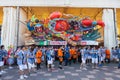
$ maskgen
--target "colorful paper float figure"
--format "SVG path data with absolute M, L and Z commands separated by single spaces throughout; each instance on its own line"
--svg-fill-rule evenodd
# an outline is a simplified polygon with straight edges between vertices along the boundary
M 62 13 L 57 11 L 52 13 L 51 13 L 49 17 L 51 20 L 53 19 L 62 17 Z
M 45 39 L 56 40 L 61 40 L 61 39 L 66 41 L 70 44 L 74 46 L 76 46 L 79 41 L 84 40 L 95 40 L 101 37 L 100 34 L 97 29 L 97 25 L 102 26 L 99 28 L 103 28 L 105 26 L 104 22 L 100 21 L 94 21 L 89 18 L 79 19 L 81 18 L 76 18 L 76 16 L 73 16 L 69 18 L 65 18 L 61 16 L 64 14 L 60 13 L 62 12 L 56 11 L 52 13 L 51 13 L 49 17 L 47 19 L 46 16 L 44 20 L 43 18 L 44 22 L 42 23 L 41 24 L 39 20 L 34 17 L 36 16 L 32 16 L 31 20 L 31 24 L 27 24 L 29 25 L 28 28 L 30 31 L 34 31 L 34 27 L 36 28 L 35 31 L 35 32 L 37 35 L 38 36 L 40 35 L 38 34 L 44 33 L 45 37 Z M 80 32 L 81 36 L 76 35 L 77 33 L 75 32 Z M 52 35 L 53 36 L 48 36 L 48 35 Z M 62 37 L 60 36 L 61 34 L 62 36 Z M 36 23 L 35 25 L 33 24 Z M 43 29 L 44 27 L 44 31 Z
M 27 22 L 27 26 L 28 30 L 32 32 L 33 30 L 34 32 L 35 27 L 34 29 L 33 21 L 32 23 L 30 20 Z
M 74 30 L 79 30 L 79 21 L 74 20 L 76 21 L 71 20 L 73 21 L 69 21 L 70 28 Z
M 98 25 L 102 27 L 106 26 L 105 25 L 104 22 L 99 20 L 98 22 L 97 20 L 97 25 Z
M 85 27 L 93 26 L 92 25 L 92 20 L 88 19 L 83 19 L 81 22 L 81 24 Z
M 35 32 L 38 33 L 42 33 L 43 31 L 43 25 L 39 23 L 41 22 L 37 19 L 35 21 L 36 25 L 35 23 Z
M 45 19 L 44 19 L 43 23 L 44 21 L 44 27 L 47 28 L 48 28 L 48 24 L 50 20 L 47 18 Z
M 55 30 L 59 32 L 60 31 L 65 31 L 69 29 L 69 23 L 68 25 L 67 21 L 63 20 L 58 20 L 60 21 L 56 21 Z

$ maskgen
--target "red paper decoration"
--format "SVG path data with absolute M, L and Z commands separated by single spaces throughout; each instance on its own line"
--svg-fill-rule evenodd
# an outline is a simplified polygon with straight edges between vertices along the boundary
M 81 21 L 83 26 L 86 27 L 92 26 L 92 23 L 93 21 L 89 19 L 85 19 Z
M 97 25 L 101 26 L 102 27 L 106 26 L 105 25 L 103 21 L 97 21 Z
M 69 26 L 67 22 L 63 20 L 60 20 L 56 22 L 55 30 L 58 31 L 65 31 L 69 29 Z
M 50 14 L 49 18 L 52 19 L 59 18 L 63 15 L 62 14 L 61 12 L 54 12 Z

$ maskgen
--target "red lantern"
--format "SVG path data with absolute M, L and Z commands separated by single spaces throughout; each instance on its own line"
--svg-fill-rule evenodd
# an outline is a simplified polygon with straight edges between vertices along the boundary
M 97 25 L 100 25 L 102 27 L 106 26 L 105 25 L 103 21 L 97 21 Z
M 65 31 L 69 29 L 69 26 L 67 22 L 63 20 L 60 20 L 56 22 L 55 30 L 58 31 Z
M 86 27 L 92 26 L 92 20 L 88 19 L 85 19 L 81 21 L 83 26 Z
M 59 18 L 63 15 L 62 14 L 61 12 L 54 12 L 50 14 L 49 18 L 52 19 Z

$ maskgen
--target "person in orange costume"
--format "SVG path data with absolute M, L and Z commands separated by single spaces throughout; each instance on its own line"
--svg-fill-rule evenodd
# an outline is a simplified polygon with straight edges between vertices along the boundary
M 110 62 L 110 50 L 107 48 L 105 51 L 106 55 L 106 59 L 108 62 L 109 64 Z
M 36 54 L 36 58 L 37 66 L 37 70 L 41 68 L 40 66 L 41 62 L 42 52 L 40 48 L 39 48 Z
M 73 57 L 73 63 L 76 63 L 77 55 L 77 53 L 75 47 L 74 47 L 72 51 Z
M 62 69 L 63 56 L 63 54 L 62 47 L 58 49 L 58 53 L 59 63 L 59 68 Z

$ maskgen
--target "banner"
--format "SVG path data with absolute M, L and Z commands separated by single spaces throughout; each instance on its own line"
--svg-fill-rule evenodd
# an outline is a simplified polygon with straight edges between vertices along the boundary
M 40 41 L 39 44 L 39 45 L 43 46 L 41 45 L 48 45 L 49 42 L 47 41 Z
M 49 44 L 52 45 L 67 45 L 67 41 L 50 41 Z
M 84 45 L 96 45 L 100 44 L 96 41 L 81 41 L 81 43 L 79 44 Z

